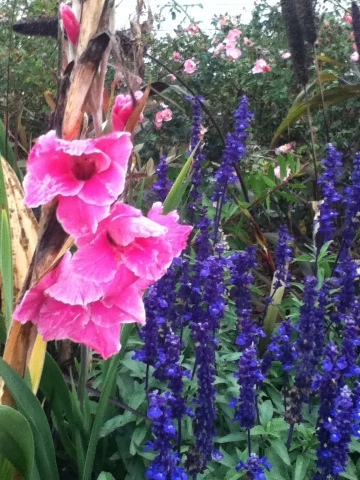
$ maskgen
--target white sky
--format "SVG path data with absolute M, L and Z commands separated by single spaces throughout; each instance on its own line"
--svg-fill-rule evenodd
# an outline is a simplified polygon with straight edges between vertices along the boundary
M 251 13 L 254 6 L 254 0 L 176 0 L 178 4 L 184 7 L 187 5 L 192 5 L 187 11 L 191 17 L 198 22 L 202 30 L 206 31 L 213 28 L 211 24 L 211 20 L 216 13 L 218 15 L 227 13 L 231 16 L 242 15 L 242 22 L 246 23 L 251 17 Z M 129 28 L 129 17 L 133 16 L 135 11 L 136 0 L 116 0 L 117 9 L 116 22 L 116 28 Z M 166 20 L 161 23 L 160 30 L 163 34 L 170 33 L 179 25 L 185 16 L 183 13 L 177 13 L 176 19 L 172 22 L 169 8 L 165 8 L 162 13 Z M 170 6 L 174 3 L 170 0 L 145 0 L 145 3 L 149 2 L 152 10 L 155 15 L 166 5 Z M 350 11 L 351 0 L 338 0 L 338 3 L 347 6 Z M 280 2 L 278 0 L 268 0 L 268 5 L 274 5 Z M 331 2 L 327 2 L 323 0 L 322 1 L 327 8 L 331 8 Z M 196 5 L 202 2 L 203 9 Z M 186 19 L 185 26 L 189 23 Z M 258 4 L 262 0 L 257 0 Z
M 244 23 L 251 17 L 251 11 L 254 5 L 254 0 L 223 0 L 223 3 L 219 0 L 177 0 L 178 4 L 184 7 L 187 5 L 193 5 L 187 11 L 191 17 L 198 22 L 202 30 L 212 29 L 211 21 L 215 13 L 218 15 L 227 13 L 232 16 L 241 15 Z M 116 4 L 117 6 L 117 28 L 123 27 L 127 27 L 129 17 L 134 14 L 136 2 L 136 0 L 118 0 Z M 171 33 L 177 26 L 185 16 L 182 12 L 177 14 L 176 19 L 172 22 L 169 8 L 165 8 L 162 13 L 167 19 L 161 24 L 160 31 L 167 33 Z M 167 5 L 172 6 L 172 0 L 150 0 L 150 5 L 154 14 L 160 12 L 161 8 Z M 269 4 L 276 4 L 278 0 L 269 0 Z M 195 5 L 202 2 L 203 8 Z

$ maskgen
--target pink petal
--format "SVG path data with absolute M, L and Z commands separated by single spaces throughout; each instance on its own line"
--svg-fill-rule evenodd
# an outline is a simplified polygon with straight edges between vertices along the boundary
M 116 252 L 109 242 L 105 233 L 97 236 L 93 242 L 80 248 L 74 255 L 72 261 L 72 267 L 76 273 L 78 275 L 84 279 L 89 279 L 96 284 L 101 285 L 111 280 L 115 277 L 117 270 L 117 263 L 115 259 Z
M 35 322 L 37 324 L 39 333 L 43 336 L 45 341 L 65 339 L 68 338 L 73 340 L 73 331 L 81 331 L 86 323 L 87 315 L 85 307 L 68 305 L 51 298 L 47 296 Z
M 142 292 L 138 289 L 136 284 L 134 284 L 123 290 L 119 290 L 119 293 L 115 301 L 115 303 L 123 312 L 121 319 L 121 323 L 129 323 L 136 322 L 145 325 L 146 319 L 145 309 L 144 304 L 142 298 Z
M 121 94 L 116 97 L 114 107 L 112 113 L 112 123 L 114 131 L 123 131 L 131 115 L 134 110 L 133 100 L 130 94 Z M 143 97 L 143 92 L 137 90 L 134 95 L 136 100 L 138 101 Z M 139 119 L 142 120 L 142 118 Z
M 83 183 L 76 179 L 71 170 L 72 159 L 69 155 L 57 150 L 57 144 L 60 140 L 56 138 L 54 130 L 40 137 L 30 153 L 27 165 L 27 173 L 24 179 L 24 187 L 25 195 L 24 202 L 30 207 L 35 207 L 47 203 L 55 198 L 58 194 L 71 195 L 75 195 L 81 190 Z
M 81 191 L 79 192 L 78 197 L 86 203 L 99 206 L 104 206 L 112 204 L 122 192 L 125 184 L 125 173 L 120 169 L 118 165 L 113 163 L 106 171 L 100 173 L 89 180 L 85 183 Z
M 71 8 L 64 3 L 60 3 L 60 15 L 63 22 L 65 31 L 69 39 L 73 45 L 76 45 L 77 43 L 80 31 L 80 24 Z
M 161 278 L 166 272 L 171 263 L 173 258 L 171 245 L 161 237 L 155 238 L 151 237 L 147 238 L 138 239 L 127 247 L 124 247 L 121 253 L 121 259 L 124 264 L 138 276 L 155 281 Z
M 77 240 L 81 236 L 91 233 L 95 233 L 99 221 L 106 217 L 110 208 L 109 206 L 99 206 L 86 203 L 77 197 L 64 197 L 60 196 L 57 211 L 57 217 L 64 229 L 66 231 Z
M 112 240 L 119 246 L 127 246 L 139 238 L 157 237 L 166 233 L 166 228 L 163 227 L 145 217 L 141 216 L 142 217 L 120 217 L 116 218 L 108 225 L 107 230 Z
M 178 223 L 179 217 L 176 211 L 172 211 L 166 215 L 162 215 L 163 209 L 161 202 L 156 202 L 151 209 L 148 214 L 148 218 L 161 225 L 165 226 L 167 228 L 167 232 L 165 236 L 167 242 L 171 244 L 172 251 L 173 253 L 173 257 L 177 257 L 182 251 L 186 246 L 187 240 L 192 230 L 192 227 L 188 225 L 181 225 Z

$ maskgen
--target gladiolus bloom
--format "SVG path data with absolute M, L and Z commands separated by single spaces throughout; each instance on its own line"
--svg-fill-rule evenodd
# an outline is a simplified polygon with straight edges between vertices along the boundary
M 73 11 L 69 6 L 64 3 L 61 3 L 59 8 L 62 21 L 63 21 L 64 29 L 69 39 L 73 45 L 76 45 L 77 43 L 80 31 L 80 23 L 76 17 Z
M 178 224 L 178 216 L 175 211 L 163 216 L 161 203 L 154 204 L 146 219 L 139 210 L 119 202 L 113 206 L 110 215 L 100 223 L 95 237 L 90 235 L 86 238 L 87 243 L 72 256 L 68 251 L 55 269 L 46 275 L 32 288 L 27 292 L 14 313 L 14 318 L 23 323 L 31 321 L 37 325 L 45 340 L 69 338 L 74 341 L 87 345 L 107 358 L 120 350 L 119 340 L 121 324 L 132 322 L 145 323 L 145 313 L 142 297 L 144 290 L 165 274 L 172 261 L 184 248 L 192 227 Z
M 132 144 L 128 133 L 114 133 L 100 138 L 68 141 L 57 138 L 53 130 L 48 133 L 40 137 L 30 153 L 27 165 L 27 173 L 24 180 L 25 204 L 30 208 L 43 205 L 55 199 L 58 201 L 57 218 L 67 232 L 77 240 L 83 235 L 95 232 L 99 221 L 106 217 L 110 210 L 110 206 L 123 191 L 128 161 L 132 148 Z
M 134 109 L 134 105 L 132 97 L 130 94 L 121 94 L 116 97 L 114 107 L 112 113 L 112 123 L 114 131 L 124 131 L 126 125 Z M 135 91 L 134 95 L 137 102 L 142 98 L 143 92 L 139 91 Z M 141 115 L 140 120 L 143 120 L 143 115 Z

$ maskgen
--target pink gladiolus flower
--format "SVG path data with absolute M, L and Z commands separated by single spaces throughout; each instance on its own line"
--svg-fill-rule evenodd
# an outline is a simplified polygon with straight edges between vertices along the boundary
M 346 12 L 343 17 L 343 20 L 348 23 L 351 24 L 353 23 L 352 15 L 348 12 Z
M 126 125 L 134 109 L 133 100 L 130 94 L 121 94 L 116 97 L 114 107 L 112 113 L 112 123 L 114 131 L 124 131 Z M 134 95 L 137 102 L 142 98 L 143 92 L 139 91 L 135 91 Z M 142 114 L 139 121 L 143 120 L 143 116 Z
M 359 56 L 358 52 L 354 52 L 350 55 L 351 61 L 356 62 L 360 61 L 359 60 Z
M 77 290 L 77 285 L 73 283 L 74 275 L 71 254 L 67 252 L 57 267 L 51 272 L 43 277 L 38 284 L 28 291 L 14 312 L 14 317 L 23 324 L 30 320 L 38 326 L 38 331 L 46 341 L 64 339 L 68 338 L 75 342 L 85 344 L 99 353 L 103 358 L 107 358 L 118 352 L 120 348 L 120 330 L 123 323 L 137 322 L 143 325 L 145 321 L 145 311 L 142 299 L 144 288 L 142 282 L 124 267 L 120 268 L 113 281 L 117 283 L 116 291 L 108 289 L 108 293 L 101 298 L 87 303 L 77 302 L 74 296 Z M 64 285 L 60 277 L 66 278 L 67 289 L 61 297 L 70 297 L 63 301 L 56 299 L 57 288 Z M 81 286 L 83 291 L 89 287 L 93 292 L 96 286 L 87 278 L 82 280 Z
M 145 314 L 142 296 L 145 289 L 165 274 L 174 257 L 178 256 L 184 248 L 192 227 L 184 225 L 179 225 L 177 212 L 162 215 L 162 205 L 158 203 L 154 204 L 147 217 L 143 216 L 139 210 L 119 202 L 112 207 L 110 215 L 100 223 L 96 235 L 89 235 L 71 259 L 71 253 L 66 253 L 59 265 L 51 272 L 42 278 L 38 284 L 27 292 L 14 313 L 14 317 L 22 323 L 33 321 L 45 340 L 70 338 L 72 340 L 89 346 L 106 358 L 119 351 L 120 347 L 119 339 L 121 324 L 132 322 L 144 324 Z
M 184 69 L 186 73 L 190 74 L 194 73 L 197 69 L 196 63 L 191 59 L 187 59 L 184 63 Z
M 75 140 L 70 142 L 57 138 L 53 130 L 40 137 L 30 153 L 27 165 L 27 173 L 24 180 L 25 197 L 24 202 L 29 207 L 36 207 L 47 203 L 55 199 L 58 201 L 57 218 L 67 232 L 74 237 L 76 241 L 83 235 L 95 232 L 99 221 L 107 216 L 111 205 L 123 191 L 128 161 L 132 148 L 132 144 L 128 133 L 115 133 L 96 139 Z
M 271 66 L 263 59 L 258 59 L 255 63 L 254 67 L 252 69 L 252 73 L 254 74 L 271 71 Z
M 59 8 L 60 10 L 60 15 L 64 25 L 64 29 L 69 39 L 73 45 L 76 45 L 77 43 L 80 31 L 80 23 L 76 17 L 73 11 L 69 6 L 64 3 L 61 3 Z
M 173 55 L 173 60 L 178 62 L 181 61 L 181 54 L 178 52 L 174 52 Z
M 289 52 L 285 52 L 281 54 L 281 58 L 283 59 L 287 59 L 291 57 L 291 53 Z
M 195 24 L 194 24 L 187 26 L 186 30 L 191 36 L 195 36 L 198 32 L 199 34 L 199 26 Z

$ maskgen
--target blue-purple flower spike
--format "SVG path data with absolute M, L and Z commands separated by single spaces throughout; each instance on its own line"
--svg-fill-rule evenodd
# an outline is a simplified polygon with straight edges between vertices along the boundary
M 221 217 L 221 213 L 223 205 L 227 198 L 226 191 L 229 183 L 234 183 L 238 178 L 235 173 L 235 168 L 239 166 L 239 160 L 245 158 L 247 150 L 246 145 L 246 140 L 249 134 L 248 132 L 250 121 L 253 115 L 249 110 L 247 97 L 243 96 L 240 102 L 239 106 L 234 115 L 235 123 L 235 127 L 234 132 L 227 134 L 225 146 L 221 161 L 221 165 L 215 175 L 216 182 L 212 199 L 213 201 L 217 202 L 217 208 L 215 222 L 215 232 L 214 237 L 216 241 L 217 234 Z M 244 185 L 242 185 L 244 195 L 247 200 L 247 194 Z
M 275 252 L 276 266 L 277 270 L 275 274 L 276 276 L 276 280 L 274 284 L 274 288 L 275 290 L 281 286 L 289 287 L 290 283 L 291 275 L 288 270 L 288 265 L 292 260 L 293 251 L 292 247 L 293 237 L 289 234 L 287 226 L 285 224 L 279 228 L 279 238 L 277 246 Z
M 322 186 L 323 194 L 323 202 L 319 207 L 320 212 L 319 223 L 319 231 L 323 236 L 323 243 L 324 243 L 332 239 L 333 232 L 335 231 L 334 220 L 338 216 L 338 212 L 333 208 L 334 204 L 340 201 L 342 197 L 337 188 L 337 184 L 341 174 L 342 158 L 343 154 L 337 151 L 335 147 L 331 144 L 328 144 L 327 154 L 322 163 L 324 171 L 318 182 Z
M 246 462 L 240 461 L 236 467 L 236 471 L 240 471 L 244 470 L 250 480 L 266 480 L 266 476 L 265 474 L 264 467 L 271 470 L 272 466 L 268 461 L 266 457 L 259 458 L 258 454 L 251 453 Z
M 173 439 L 176 438 L 176 429 L 171 416 L 171 410 L 168 404 L 172 397 L 168 393 L 161 395 L 156 391 L 149 395 L 149 404 L 148 415 L 152 420 L 152 430 L 155 440 L 148 443 L 146 450 L 153 450 L 158 454 L 152 462 L 146 473 L 146 478 L 150 480 L 187 480 L 188 477 L 183 468 L 179 466 L 179 459 L 178 454 L 173 451 Z
M 360 225 L 360 219 L 359 215 L 360 209 L 360 155 L 359 153 L 355 155 L 353 166 L 353 170 L 351 178 L 352 182 L 351 186 L 345 189 L 344 200 L 347 206 L 345 222 L 345 227 L 343 233 L 344 250 L 350 248 L 355 237 L 356 232 Z
M 171 187 L 172 183 L 168 178 L 168 167 L 165 156 L 161 156 L 160 159 L 159 164 L 156 169 L 155 173 L 157 174 L 157 179 L 155 183 L 154 181 L 153 187 L 153 191 L 157 192 L 158 198 L 161 202 L 164 202 Z

